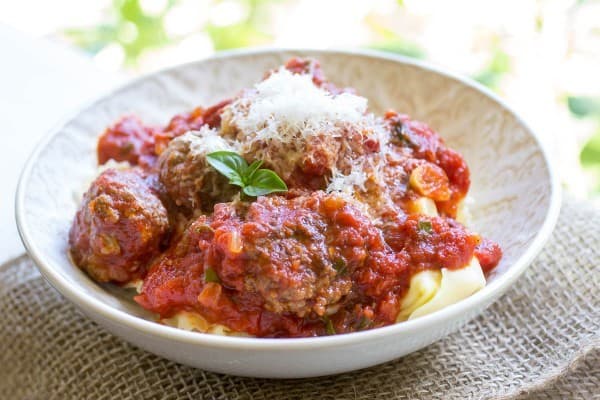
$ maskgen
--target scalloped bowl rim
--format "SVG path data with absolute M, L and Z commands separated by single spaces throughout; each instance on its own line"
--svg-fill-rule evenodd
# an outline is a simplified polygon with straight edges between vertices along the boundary
M 261 48 L 257 49 L 225 51 L 207 58 L 177 65 L 141 76 L 115 88 L 85 104 L 55 126 L 37 146 L 29 158 L 21 174 L 16 195 L 15 211 L 18 230 L 27 251 L 47 281 L 69 300 L 86 311 L 96 313 L 103 317 L 146 333 L 175 341 L 217 348 L 241 349 L 300 350 L 315 349 L 353 344 L 377 338 L 417 332 L 439 324 L 458 319 L 460 315 L 482 304 L 489 304 L 507 290 L 528 267 L 550 237 L 559 215 L 561 199 L 561 191 L 556 172 L 549 158 L 548 149 L 537 133 L 508 105 L 490 90 L 475 82 L 440 67 L 402 56 L 367 50 L 324 50 L 305 48 Z M 126 88 L 133 86 L 153 75 L 212 59 L 225 59 L 242 55 L 255 55 L 275 53 L 282 51 L 295 51 L 302 52 L 353 55 L 392 61 L 417 67 L 446 77 L 483 93 L 507 111 L 531 134 L 543 156 L 550 180 L 550 202 L 541 228 L 523 254 L 507 270 L 478 292 L 463 300 L 426 316 L 387 326 L 364 331 L 331 336 L 304 338 L 253 338 L 224 336 L 187 331 L 164 325 L 135 316 L 104 303 L 67 281 L 51 263 L 44 259 L 44 255 L 29 238 L 29 227 L 25 222 L 24 202 L 26 185 L 39 154 L 54 137 L 60 133 L 63 126 L 84 110 Z

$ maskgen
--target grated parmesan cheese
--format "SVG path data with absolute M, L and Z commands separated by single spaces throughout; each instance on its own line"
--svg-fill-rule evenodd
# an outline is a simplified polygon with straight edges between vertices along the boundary
M 367 112 L 368 99 L 351 93 L 333 94 L 315 85 L 310 74 L 295 74 L 282 67 L 236 100 L 223 113 L 225 132 L 232 130 L 233 136 L 239 140 L 241 153 L 249 158 L 262 160 L 286 180 L 297 167 L 315 162 L 329 170 L 327 191 L 352 191 L 356 189 L 365 190 L 365 183 L 369 177 L 364 167 L 372 162 L 365 153 L 362 142 L 371 136 L 378 142 L 383 156 L 389 136 L 382 119 Z M 382 168 L 371 165 L 371 171 L 378 171 Z
M 305 75 L 294 74 L 282 67 L 263 81 L 254 86 L 254 91 L 250 92 L 239 100 L 247 105 L 247 111 L 240 115 L 234 114 L 234 122 L 245 134 L 256 135 L 256 139 L 263 140 L 273 138 L 283 142 L 289 142 L 301 136 L 305 137 L 321 133 L 329 130 L 334 126 L 340 124 L 357 124 L 363 119 L 367 109 L 367 99 L 353 94 L 345 93 L 334 95 L 325 90 L 315 86 L 310 75 Z M 237 108 L 234 103 L 233 109 Z
M 205 156 L 204 155 L 217 151 L 224 150 L 235 151 L 235 142 L 233 145 L 227 142 L 224 138 L 220 136 L 217 130 L 204 125 L 197 131 L 190 131 L 174 139 L 181 142 L 187 143 L 192 154 Z
M 360 188 L 362 190 L 366 190 L 364 185 L 367 179 L 367 175 L 363 169 L 357 166 L 352 168 L 351 172 L 347 175 L 342 174 L 338 171 L 334 172 L 332 177 L 326 189 L 326 192 L 347 192 L 352 191 L 356 188 Z

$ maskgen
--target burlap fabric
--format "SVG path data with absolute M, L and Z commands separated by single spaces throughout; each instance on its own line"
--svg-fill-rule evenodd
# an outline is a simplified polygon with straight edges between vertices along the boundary
M 5 399 L 213 399 L 391 399 L 480 399 L 591 399 L 600 397 L 600 214 L 588 205 L 566 199 L 554 236 L 532 266 L 510 291 L 479 317 L 458 332 L 427 348 L 396 361 L 361 371 L 325 378 L 281 381 L 232 377 L 196 370 L 176 364 L 135 348 L 107 333 L 83 316 L 44 281 L 28 258 L 21 257 L 0 267 L 0 398 Z

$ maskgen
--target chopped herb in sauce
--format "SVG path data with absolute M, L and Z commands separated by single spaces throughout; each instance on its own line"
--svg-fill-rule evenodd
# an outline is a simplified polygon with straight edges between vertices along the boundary
M 126 143 L 120 150 L 120 152 L 122 156 L 126 156 L 131 153 L 134 149 L 135 147 L 133 143 Z
M 332 322 L 330 318 L 326 316 L 324 316 L 323 319 L 325 323 L 326 333 L 329 335 L 335 335 L 336 333 L 335 329 Z
M 414 146 L 414 144 L 410 138 L 410 134 L 412 133 L 407 125 L 399 121 L 394 126 L 394 131 L 396 138 L 400 141 L 402 145 L 407 146 Z
M 198 225 L 193 228 L 195 232 L 195 233 L 199 234 L 204 233 L 214 233 L 214 229 L 210 226 L 206 224 L 201 224 L 203 225 Z
M 220 282 L 220 280 L 217 274 L 212 268 L 208 267 L 206 267 L 204 271 L 204 276 L 205 282 L 221 283 Z
M 368 318 L 364 316 L 360 319 L 360 322 L 357 329 L 358 331 L 366 329 L 371 325 L 372 321 Z
M 433 228 L 431 222 L 429 221 L 424 220 L 420 220 L 418 223 L 418 227 L 420 231 L 430 234 L 433 232 Z
M 339 258 L 335 260 L 333 264 L 333 268 L 336 270 L 338 275 L 342 276 L 346 274 L 347 272 L 347 266 L 344 260 L 340 258 Z

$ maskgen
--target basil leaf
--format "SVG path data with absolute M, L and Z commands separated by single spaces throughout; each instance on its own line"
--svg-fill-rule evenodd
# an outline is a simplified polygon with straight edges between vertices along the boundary
M 263 161 L 261 160 L 256 160 L 250 164 L 246 170 L 244 175 L 245 175 L 247 182 L 251 181 L 254 174 L 259 168 L 262 165 Z
M 245 186 L 245 184 L 243 180 L 243 176 L 239 175 L 241 176 L 235 176 L 229 180 L 229 184 L 238 186 L 243 187 Z
M 244 158 L 235 152 L 227 151 L 218 151 L 206 155 L 207 162 L 220 173 L 229 179 L 229 183 L 241 187 L 244 194 L 255 197 L 275 192 L 287 191 L 287 187 L 285 183 L 274 171 L 266 169 L 259 169 L 262 164 L 262 160 L 257 160 L 248 165 Z
M 253 174 L 251 178 L 243 189 L 244 193 L 249 196 L 260 196 L 275 192 L 280 192 L 287 191 L 288 189 L 284 181 L 273 171 L 266 169 L 258 169 Z
M 216 151 L 206 155 L 207 162 L 220 173 L 229 179 L 231 184 L 244 187 L 245 181 L 244 173 L 248 168 L 247 162 L 237 153 L 229 151 Z

